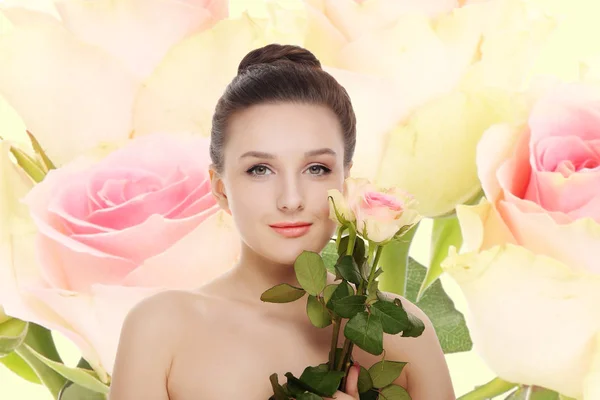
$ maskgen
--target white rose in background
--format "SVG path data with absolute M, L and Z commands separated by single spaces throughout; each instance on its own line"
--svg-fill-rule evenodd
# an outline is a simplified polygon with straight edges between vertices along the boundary
M 480 193 L 475 165 L 475 147 L 484 130 L 492 124 L 504 120 L 512 113 L 507 92 L 521 85 L 538 47 L 553 26 L 553 22 L 541 16 L 532 15 L 532 7 L 525 1 L 510 0 L 490 1 L 460 7 L 457 2 L 440 0 L 423 2 L 353 1 L 306 0 L 310 18 L 305 45 L 326 60 L 331 72 L 348 90 L 353 100 L 357 114 L 359 145 L 356 152 L 352 175 L 365 177 L 382 187 L 401 187 L 416 196 L 421 214 L 432 217 L 452 212 L 454 206 L 468 201 Z
M 0 38 L 0 93 L 22 118 L 30 132 L 35 135 L 55 164 L 60 165 L 105 142 L 119 142 L 131 136 L 134 125 L 132 115 L 137 93 L 144 81 L 173 45 L 191 35 L 211 27 L 216 21 L 227 16 L 227 1 L 223 0 L 122 0 L 117 2 L 109 0 L 85 1 L 81 0 L 24 2 L 18 1 L 0 2 L 0 12 L 15 26 Z

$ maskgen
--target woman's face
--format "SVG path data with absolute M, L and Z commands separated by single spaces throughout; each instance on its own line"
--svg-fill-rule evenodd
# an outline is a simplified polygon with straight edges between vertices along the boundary
M 320 252 L 335 231 L 335 223 L 329 219 L 329 207 L 327 191 L 334 188 L 342 191 L 344 180 L 349 171 L 344 168 L 344 144 L 340 125 L 334 113 L 324 106 L 287 103 L 254 105 L 230 119 L 224 153 L 224 169 L 220 178 L 213 173 L 213 189 L 224 209 L 230 211 L 246 246 L 261 257 L 279 264 L 291 265 L 303 250 Z

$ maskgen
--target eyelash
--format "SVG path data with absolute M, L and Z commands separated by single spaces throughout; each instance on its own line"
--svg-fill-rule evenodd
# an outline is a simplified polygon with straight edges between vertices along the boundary
M 246 171 L 247 174 L 254 177 L 261 177 L 266 175 L 259 175 L 255 173 L 257 168 L 262 167 L 266 168 L 266 169 L 270 170 L 270 168 L 263 164 L 258 164 L 253 166 Z M 323 165 L 318 164 L 314 164 L 308 167 L 308 169 L 309 169 L 313 167 L 319 167 L 323 173 L 319 174 L 314 174 L 312 175 L 318 176 L 322 176 L 327 175 L 331 173 L 331 169 L 328 168 Z

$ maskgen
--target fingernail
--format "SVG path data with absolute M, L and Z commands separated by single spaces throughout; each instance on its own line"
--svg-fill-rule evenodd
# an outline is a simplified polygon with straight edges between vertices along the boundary
M 355 362 L 354 365 L 356 368 L 356 369 L 360 371 L 360 364 L 357 362 Z

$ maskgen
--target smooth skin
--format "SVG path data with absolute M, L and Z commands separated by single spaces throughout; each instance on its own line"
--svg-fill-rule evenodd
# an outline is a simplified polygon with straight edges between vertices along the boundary
M 129 314 L 123 326 L 113 373 L 109 400 L 180 400 L 267 399 L 273 394 L 268 378 L 274 372 L 284 384 L 286 371 L 299 376 L 304 369 L 327 361 L 333 326 L 322 329 L 313 327 L 306 316 L 306 301 L 283 304 L 262 303 L 259 296 L 270 287 L 284 282 L 298 286 L 293 267 L 294 260 L 304 250 L 321 251 L 335 231 L 335 223 L 329 219 L 328 189 L 343 190 L 344 179 L 349 176 L 350 166 L 344 166 L 344 145 L 339 121 L 329 109 L 321 106 L 292 103 L 254 105 L 232 118 L 224 151 L 225 163 L 222 173 L 211 170 L 212 190 L 221 208 L 231 214 L 242 238 L 240 260 L 229 272 L 193 291 L 168 290 L 142 301 Z M 406 388 L 413 400 L 455 400 L 447 364 L 431 322 L 419 308 L 402 297 L 386 293 L 390 297 L 399 298 L 407 310 L 425 322 L 425 331 L 419 338 L 403 338 L 398 335 L 384 335 L 385 359 L 409 362 L 395 383 Z M 312 224 L 307 234 L 297 238 L 284 237 L 271 228 L 271 223 L 306 221 Z M 337 392 L 333 398 L 340 400 L 358 399 L 357 376 L 351 369 L 345 393 Z M 356 362 L 367 369 L 382 359 L 355 348 L 353 354 Z M 334 283 L 335 276 L 328 274 L 328 283 Z M 342 346 L 344 337 L 341 333 L 338 347 Z

